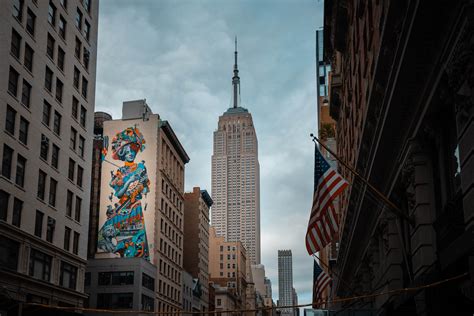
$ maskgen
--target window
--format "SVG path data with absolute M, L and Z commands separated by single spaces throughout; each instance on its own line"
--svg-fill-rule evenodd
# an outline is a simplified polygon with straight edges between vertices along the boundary
M 70 228 L 66 226 L 65 228 L 64 241 L 64 249 L 68 251 L 70 250 L 70 244 L 71 230 Z
M 75 207 L 75 220 L 79 222 L 81 221 L 81 213 L 82 203 L 82 199 L 76 196 Z
M 22 92 L 22 96 L 21 100 L 22 104 L 29 108 L 30 104 L 31 96 L 31 92 L 32 86 L 25 80 L 23 80 Z
M 80 79 L 80 73 L 78 69 L 76 68 L 78 67 L 74 67 L 73 82 L 74 87 L 77 89 L 79 89 Z
M 27 44 L 25 43 L 24 62 L 24 66 L 31 72 L 32 72 L 33 64 L 33 58 L 34 52 L 32 48 Z
M 49 146 L 49 138 L 47 138 L 43 133 L 41 136 L 41 137 L 40 157 L 44 159 L 44 160 L 48 160 Z
M 34 35 L 35 27 L 35 23 L 36 17 L 34 13 L 29 9 L 28 8 L 27 13 L 26 30 L 32 35 Z
M 98 279 L 98 284 L 101 285 L 132 285 L 134 282 L 134 272 L 132 271 L 117 271 L 115 272 L 99 272 Z
M 29 126 L 29 122 L 23 117 L 21 117 L 20 120 L 19 140 L 21 142 L 25 145 L 27 145 L 28 135 Z
M 66 10 L 67 6 L 67 0 L 60 0 L 60 3 Z
M 58 169 L 59 161 L 59 153 L 60 149 L 57 145 L 53 144 L 52 149 L 52 155 L 51 164 L 54 168 Z
M 35 278 L 39 279 L 50 282 L 50 277 L 52 257 L 32 248 L 30 254 L 29 275 Z
M 90 30 L 91 26 L 90 25 L 87 21 L 86 19 L 84 22 L 84 25 L 83 34 L 87 41 L 89 41 L 90 35 Z
M 81 157 L 84 157 L 84 153 L 85 141 L 84 137 L 80 136 L 79 137 L 78 152 Z
M 67 263 L 61 260 L 60 284 L 60 285 L 66 288 L 75 289 L 76 287 L 77 271 L 77 267 L 74 266 Z
M 38 237 L 42 238 L 43 222 L 44 215 L 41 211 L 37 210 L 36 211 L 35 226 L 35 230 L 34 234 Z
M 54 238 L 54 234 L 56 222 L 57 221 L 53 218 L 48 216 L 47 221 L 47 226 L 46 239 L 47 241 L 52 243 Z
M 52 178 L 50 178 L 50 179 L 49 204 L 54 207 L 56 204 L 57 185 L 57 181 Z
M 71 191 L 67 190 L 66 210 L 66 215 L 70 217 L 72 216 L 72 209 L 73 197 L 73 193 Z
M 77 131 L 73 128 L 71 128 L 70 141 L 70 148 L 73 148 L 71 149 L 76 150 L 77 133 Z
M 0 190 L 0 220 L 2 220 L 6 221 L 7 217 L 7 212 L 8 208 L 9 200 L 10 195 L 6 192 L 2 190 Z M 2 257 L 1 255 L 0 258 Z
M 47 49 L 46 51 L 48 56 L 52 59 L 54 59 L 54 51 L 55 41 L 53 37 L 48 32 L 47 45 Z
M 81 54 L 82 44 L 80 40 L 76 36 L 75 43 L 75 55 L 80 61 L 81 57 Z
M 155 289 L 155 279 L 151 277 L 144 273 L 142 275 L 142 286 L 143 286 L 148 289 L 152 291 L 156 290 Z
M 84 0 L 82 1 L 85 8 L 86 8 L 87 12 L 90 12 L 91 2 L 91 0 Z
M 23 205 L 23 201 L 20 200 L 16 198 L 14 198 L 13 210 L 12 217 L 12 225 L 19 227 L 21 226 L 21 217 Z
M 51 110 L 51 105 L 46 101 L 44 101 L 43 108 L 43 116 L 42 121 L 45 125 L 49 126 L 50 122 Z
M 81 105 L 80 120 L 80 125 L 84 127 L 86 127 L 87 110 L 82 106 Z
M 12 55 L 18 59 L 20 58 L 20 54 L 21 42 L 22 39 L 20 35 L 12 28 L 11 42 L 11 46 L 10 51 Z
M 50 68 L 46 66 L 45 77 L 45 88 L 50 92 L 52 92 L 53 73 Z
M 85 46 L 83 49 L 83 62 L 85 69 L 88 69 L 89 65 L 90 57 L 90 52 Z
M 72 107 L 71 114 L 73 118 L 77 119 L 78 115 L 78 112 L 79 102 L 73 95 L 72 100 Z
M 74 180 L 75 166 L 75 161 L 70 158 L 69 161 L 68 178 L 72 181 Z
M 26 167 L 26 158 L 18 154 L 17 156 L 17 160 L 16 173 L 15 182 L 18 186 L 23 187 L 24 187 L 24 182 Z
M 16 134 L 15 133 L 16 112 L 11 106 L 7 105 L 7 109 L 5 125 L 5 130 L 12 135 Z
M 11 171 L 13 154 L 13 149 L 8 146 L 5 143 L 3 149 L 2 169 L 2 175 L 9 179 L 10 179 L 11 175 Z
M 142 304 L 141 309 L 144 311 L 153 312 L 154 310 L 154 300 L 153 298 L 146 295 L 142 294 Z
M 60 70 L 64 71 L 65 55 L 65 54 L 64 50 L 60 47 L 58 45 L 58 60 L 57 65 Z
M 84 76 L 82 78 L 82 94 L 85 99 L 87 99 L 88 83 L 88 81 L 86 80 Z
M 50 1 L 48 9 L 48 21 L 51 25 L 55 26 L 56 20 L 56 8 Z
M 79 240 L 80 234 L 76 232 L 74 232 L 73 237 L 73 253 L 77 255 L 78 254 Z
M 82 26 L 82 17 L 83 15 L 79 8 L 77 8 L 75 19 L 75 23 L 77 28 L 80 30 L 81 30 Z
M 13 16 L 20 21 L 22 20 L 23 2 L 23 0 L 13 0 Z
M 9 73 L 9 77 L 8 92 L 12 94 L 16 99 L 17 96 L 18 88 L 18 84 L 19 74 L 16 70 L 11 67 L 10 68 Z
M 39 170 L 38 183 L 37 197 L 41 199 L 42 200 L 44 200 L 45 193 L 46 177 L 47 177 L 46 173 L 41 170 Z
M 63 88 L 63 84 L 57 77 L 56 80 L 56 100 L 61 103 L 62 103 Z
M 222 302 L 221 299 L 217 299 L 217 306 L 220 306 Z
M 53 130 L 57 135 L 60 135 L 61 123 L 61 116 L 56 110 L 54 113 Z
M 77 180 L 76 182 L 79 187 L 82 187 L 83 183 L 83 170 L 84 172 L 83 168 L 78 165 L 77 172 Z
M 65 19 L 61 16 L 60 16 L 58 25 L 59 27 L 59 34 L 64 40 L 66 37 L 66 23 Z
M 97 308 L 118 309 L 133 309 L 133 293 L 98 293 L 97 296 Z
M 86 272 L 84 278 L 84 286 L 88 287 L 89 286 L 91 285 L 91 274 L 90 272 Z

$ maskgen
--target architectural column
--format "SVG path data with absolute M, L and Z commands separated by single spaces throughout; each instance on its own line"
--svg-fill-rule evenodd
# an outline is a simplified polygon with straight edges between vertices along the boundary
M 436 234 L 433 225 L 436 215 L 436 208 L 434 196 L 433 177 L 432 163 L 428 151 L 421 145 L 421 141 L 413 140 L 410 145 L 409 156 L 405 166 L 405 171 L 407 178 L 407 193 L 409 216 L 414 219 L 415 224 L 410 227 L 411 248 L 410 251 L 414 277 L 415 281 L 423 276 L 434 264 L 436 260 Z M 419 315 L 426 315 L 427 311 L 425 290 L 416 294 L 415 299 L 416 308 Z

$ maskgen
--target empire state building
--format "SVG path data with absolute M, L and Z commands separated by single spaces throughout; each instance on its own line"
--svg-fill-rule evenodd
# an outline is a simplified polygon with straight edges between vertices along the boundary
M 260 264 L 260 184 L 258 154 L 258 144 L 252 117 L 248 110 L 240 105 L 240 81 L 237 63 L 237 41 L 236 41 L 234 66 L 232 82 L 233 86 L 233 105 L 219 117 L 218 127 L 214 134 L 212 162 L 212 198 L 214 202 L 212 209 L 211 220 L 217 235 L 225 237 L 227 241 L 241 241 L 247 251 L 247 256 L 252 264 Z

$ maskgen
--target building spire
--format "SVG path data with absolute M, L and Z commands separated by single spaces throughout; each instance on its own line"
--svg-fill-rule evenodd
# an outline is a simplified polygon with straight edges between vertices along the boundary
M 234 54 L 235 56 L 234 71 L 233 69 L 234 75 L 232 79 L 233 89 L 233 107 L 236 108 L 239 106 L 240 88 L 240 79 L 238 75 L 237 55 L 237 37 L 235 37 L 235 50 Z

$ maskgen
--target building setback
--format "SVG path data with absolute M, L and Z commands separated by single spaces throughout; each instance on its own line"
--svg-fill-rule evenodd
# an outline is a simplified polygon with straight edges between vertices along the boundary
M 109 265 L 110 260 L 124 261 L 134 256 L 148 262 L 156 269 L 155 303 L 153 310 L 168 312 L 179 310 L 182 306 L 182 285 L 181 276 L 183 264 L 184 165 L 190 160 L 168 122 L 163 120 L 148 107 L 144 100 L 123 102 L 122 119 L 104 121 L 102 138 L 105 144 L 100 183 L 99 210 L 97 214 L 96 227 L 90 227 L 93 233 L 97 232 L 97 247 L 92 266 L 97 270 L 102 265 L 108 266 L 112 273 L 118 269 Z M 91 283 L 91 288 L 98 285 Z M 136 288 L 142 286 L 135 283 Z
M 201 288 L 198 311 L 207 311 L 209 307 L 208 305 L 209 293 L 208 287 L 209 279 L 209 210 L 213 202 L 206 190 L 202 190 L 198 187 L 194 187 L 192 192 L 188 192 L 184 194 L 184 235 L 183 258 L 183 264 L 184 270 L 191 274 L 192 277 L 199 280 L 198 286 Z
M 241 241 L 247 251 L 251 264 L 260 264 L 260 180 L 258 156 L 258 143 L 252 117 L 248 110 L 240 106 L 240 79 L 238 75 L 237 58 L 237 51 L 235 51 L 235 58 L 233 82 L 233 107 L 229 108 L 219 119 L 217 129 L 214 133 L 214 139 L 212 161 L 212 196 L 214 203 L 211 216 L 213 225 L 218 236 L 224 236 L 227 241 Z
M 292 258 L 292 254 L 291 250 L 278 250 L 278 275 L 279 295 L 278 306 L 293 306 L 293 281 Z M 280 308 L 281 315 L 289 315 L 294 316 L 293 308 Z
M 346 169 L 341 170 L 352 185 L 346 190 L 343 202 L 339 252 L 334 270 L 338 277 L 333 279 L 333 291 L 340 297 L 388 291 L 419 286 L 467 273 L 443 286 L 422 289 L 400 295 L 395 293 L 362 301 L 339 304 L 341 308 L 370 308 L 377 314 L 401 314 L 436 315 L 449 314 L 455 310 L 457 314 L 471 314 L 473 309 L 474 245 L 472 238 L 474 231 L 474 148 L 473 71 L 474 67 L 473 52 L 474 7 L 472 1 L 440 2 L 384 1 L 333 1 L 325 3 L 324 42 L 326 59 L 331 61 L 332 71 L 330 102 L 330 114 L 337 122 L 338 155 L 355 169 L 394 203 L 401 210 L 401 214 L 395 214 L 371 193 L 362 189 Z
M 0 255 L 0 309 L 13 313 L 24 302 L 34 302 L 53 305 L 82 306 L 85 299 L 84 286 L 89 215 L 88 210 L 91 164 L 95 94 L 98 14 L 98 1 L 34 1 L 1 1 L 0 6 L 0 115 L 0 154 L 2 158 L 0 181 Z M 22 313 L 27 314 L 32 307 L 24 304 Z

